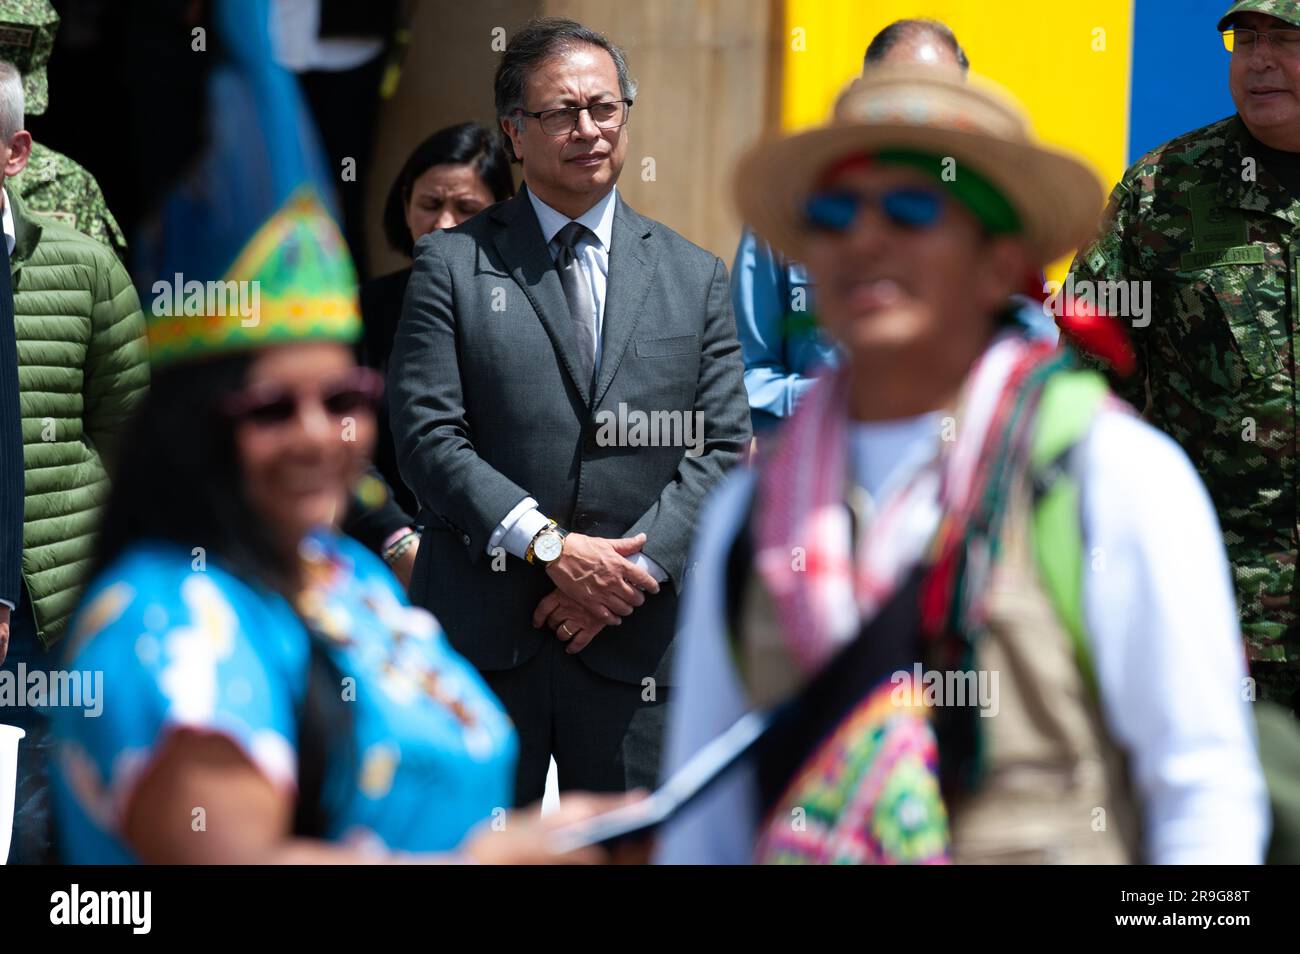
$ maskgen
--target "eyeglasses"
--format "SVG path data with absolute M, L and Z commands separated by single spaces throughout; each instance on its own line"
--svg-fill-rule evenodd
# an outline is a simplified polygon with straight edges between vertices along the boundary
M 858 193 L 844 190 L 824 191 L 813 195 L 805 202 L 805 220 L 811 229 L 838 234 L 846 233 L 857 219 L 864 205 L 878 203 L 886 218 L 893 225 L 910 229 L 932 228 L 941 218 L 945 198 L 937 191 L 916 187 L 890 189 L 871 199 Z
M 570 134 L 577 127 L 580 115 L 583 111 L 587 111 L 596 126 L 602 129 L 611 129 L 620 127 L 627 122 L 632 100 L 625 99 L 590 104 L 580 107 L 565 107 L 535 112 L 531 112 L 520 108 L 515 111 L 520 114 L 538 120 L 543 132 L 553 136 Z
M 252 387 L 225 397 L 220 403 L 221 411 L 234 420 L 264 427 L 280 426 L 296 418 L 304 402 L 313 398 L 285 387 Z M 377 371 L 359 366 L 336 381 L 324 385 L 315 393 L 314 398 L 329 416 L 339 419 L 361 412 L 373 412 L 383 392 L 383 378 Z
M 1266 31 L 1259 31 L 1247 29 L 1235 29 L 1221 32 L 1225 49 L 1230 52 L 1251 52 L 1256 48 L 1257 40 L 1262 39 L 1270 43 L 1277 52 L 1289 54 L 1300 54 L 1300 29 L 1285 29 Z

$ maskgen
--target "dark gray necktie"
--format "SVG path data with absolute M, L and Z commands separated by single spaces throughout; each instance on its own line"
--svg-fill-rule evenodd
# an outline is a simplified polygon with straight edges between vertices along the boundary
M 596 316 L 595 304 L 592 294 L 588 267 L 576 248 L 578 242 L 589 233 L 589 228 L 577 222 L 570 222 L 557 233 L 555 240 L 560 246 L 557 265 L 569 309 L 583 372 L 589 382 L 594 375 Z

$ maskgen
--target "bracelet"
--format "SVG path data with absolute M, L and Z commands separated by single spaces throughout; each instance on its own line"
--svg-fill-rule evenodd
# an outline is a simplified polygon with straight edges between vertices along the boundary
M 387 550 L 401 540 L 407 535 L 414 532 L 412 527 L 408 526 L 404 526 L 385 537 L 380 548 L 381 552 Z
M 402 537 L 395 543 L 384 549 L 382 557 L 387 564 L 392 565 L 414 546 L 419 541 L 420 537 L 415 531 L 411 531 Z

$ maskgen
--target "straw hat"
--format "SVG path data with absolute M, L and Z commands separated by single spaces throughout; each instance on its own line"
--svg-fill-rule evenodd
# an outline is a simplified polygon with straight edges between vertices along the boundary
M 958 178 L 963 167 L 973 169 L 999 189 L 1021 218 L 1023 236 L 1040 265 L 1051 262 L 1090 240 L 1098 225 L 1105 195 L 1100 181 L 1080 160 L 1035 142 L 1024 113 L 1004 91 L 985 80 L 968 81 L 932 67 L 909 64 L 872 67 L 840 96 L 830 123 L 809 131 L 758 143 L 742 156 L 735 175 L 736 200 L 744 220 L 781 252 L 798 261 L 807 237 L 803 208 L 819 177 L 836 161 L 857 153 L 894 149 L 916 150 L 954 159 Z

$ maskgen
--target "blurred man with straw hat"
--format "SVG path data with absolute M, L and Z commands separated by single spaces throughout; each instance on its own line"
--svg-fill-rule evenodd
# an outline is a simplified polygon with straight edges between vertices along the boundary
M 747 227 L 742 234 L 732 266 L 732 301 L 745 364 L 745 384 L 751 408 L 751 420 L 756 436 L 775 428 L 791 416 L 801 397 L 813 385 L 818 369 L 839 364 L 839 351 L 817 322 L 816 292 L 803 265 L 777 255 Z M 883 64 L 911 63 L 951 71 L 965 77 L 971 68 L 969 58 L 950 27 L 938 20 L 909 18 L 892 21 L 872 38 L 864 54 L 863 69 Z M 1041 306 L 1041 298 L 1020 296 L 1015 317 L 1028 337 L 1057 340 L 1057 327 Z M 1043 278 L 1036 272 L 1029 287 L 1042 288 Z
M 752 708 L 778 713 L 753 755 L 668 826 L 658 849 L 666 862 L 1258 862 L 1268 829 L 1267 805 L 1246 704 L 1237 695 L 1244 669 L 1229 573 L 1214 510 L 1178 446 L 1137 419 L 1070 355 L 1008 331 L 1007 301 L 1026 275 L 1089 239 L 1102 204 L 1101 185 L 1079 160 L 1034 142 L 1022 111 L 997 89 L 913 66 L 869 70 L 844 94 L 827 126 L 758 145 L 743 157 L 736 178 L 741 216 L 782 253 L 805 262 L 819 290 L 820 320 L 845 351 L 843 367 L 823 375 L 755 466 L 725 483 L 702 516 L 680 627 L 682 693 L 672 718 L 666 761 L 670 771 Z

